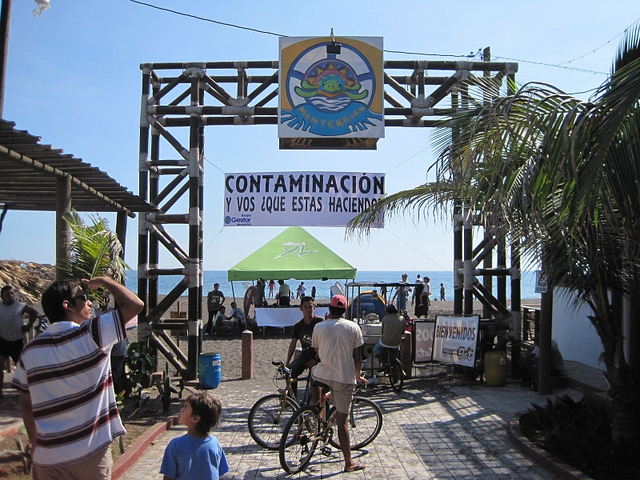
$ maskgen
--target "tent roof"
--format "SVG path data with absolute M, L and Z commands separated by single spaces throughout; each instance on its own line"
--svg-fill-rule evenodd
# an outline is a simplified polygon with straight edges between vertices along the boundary
M 228 273 L 228 281 L 256 280 L 257 278 L 272 279 L 287 279 L 292 278 L 303 280 L 328 278 L 335 279 L 355 279 L 356 269 L 341 258 L 301 227 L 290 227 L 230 269 Z
M 104 172 L 69 154 L 63 154 L 62 151 L 40 143 L 40 139 L 27 131 L 17 130 L 14 122 L 0 119 L 0 199 L 0 203 L 12 210 L 56 211 L 57 199 L 57 187 L 59 179 L 70 179 L 72 184 L 71 193 L 71 204 L 76 211 L 105 212 L 123 212 L 132 217 L 136 216 L 132 212 L 151 212 L 157 210 L 142 198 L 127 190 Z

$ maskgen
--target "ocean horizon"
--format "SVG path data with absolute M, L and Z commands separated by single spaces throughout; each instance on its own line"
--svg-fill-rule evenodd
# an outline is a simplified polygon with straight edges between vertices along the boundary
M 402 273 L 407 273 L 409 282 L 414 283 L 419 273 L 422 279 L 429 276 L 432 290 L 432 299 L 440 300 L 440 287 L 442 283 L 445 288 L 445 300 L 452 301 L 454 284 L 453 271 L 357 271 L 355 282 L 400 282 Z M 230 297 L 234 295 L 238 297 L 244 295 L 247 286 L 255 284 L 255 282 L 228 282 L 227 270 L 205 270 L 203 281 L 203 296 L 213 289 L 213 283 L 219 283 L 222 293 Z M 310 294 L 312 287 L 316 286 L 316 298 L 330 298 L 330 288 L 339 282 L 344 290 L 345 279 L 311 280 L 302 280 L 289 279 L 285 281 L 294 293 L 297 289 L 300 283 L 304 282 L 306 293 Z M 536 276 L 536 271 L 523 271 L 521 277 L 521 300 L 527 300 L 540 299 L 540 294 L 535 292 Z M 167 295 L 180 280 L 182 276 L 161 276 L 159 280 L 158 294 Z M 137 273 L 133 271 L 127 271 L 126 287 L 137 293 Z M 507 298 L 511 298 L 510 282 L 507 280 Z M 497 279 L 494 278 L 494 293 L 497 288 Z M 269 298 L 268 284 L 265 290 L 268 300 Z M 277 294 L 277 282 L 275 292 Z

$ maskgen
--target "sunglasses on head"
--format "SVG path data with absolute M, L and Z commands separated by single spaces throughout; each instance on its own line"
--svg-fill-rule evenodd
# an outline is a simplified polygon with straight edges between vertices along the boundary
M 73 296 L 73 300 L 80 300 L 84 302 L 85 302 L 89 299 L 88 298 L 86 294 L 81 294 L 74 297 Z

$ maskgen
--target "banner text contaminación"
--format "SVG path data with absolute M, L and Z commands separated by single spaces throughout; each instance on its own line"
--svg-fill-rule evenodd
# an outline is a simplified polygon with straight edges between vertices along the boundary
M 367 194 L 384 195 L 384 176 L 380 175 L 346 174 L 341 175 L 329 174 L 281 174 L 275 175 L 269 174 L 227 175 L 225 182 L 225 188 L 228 193 L 329 193 Z

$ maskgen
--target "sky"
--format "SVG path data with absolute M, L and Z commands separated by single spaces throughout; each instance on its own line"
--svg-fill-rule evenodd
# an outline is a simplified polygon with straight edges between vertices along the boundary
M 328 36 L 332 28 L 337 36 L 371 36 L 384 38 L 385 60 L 461 60 L 490 46 L 493 61 L 519 62 L 517 82 L 543 81 L 585 99 L 606 80 L 624 31 L 640 18 L 638 0 L 606 2 L 587 0 L 522 2 L 492 1 L 367 1 L 359 5 L 298 2 L 263 0 L 186 0 L 176 1 L 147 0 L 148 6 L 132 0 L 51 0 L 51 7 L 38 17 L 31 15 L 36 5 L 33 0 L 14 0 L 11 19 L 4 117 L 49 144 L 104 171 L 130 191 L 138 193 L 139 124 L 141 97 L 141 63 L 160 62 L 278 60 L 278 36 Z M 429 168 L 435 160 L 430 129 L 389 127 L 375 151 L 327 151 L 279 150 L 276 126 L 205 127 L 204 269 L 227 270 L 282 231 L 286 227 L 223 227 L 223 183 L 225 173 L 284 171 L 349 171 L 385 173 L 387 193 L 409 189 L 436 178 Z M 346 237 L 344 227 L 306 228 L 309 232 L 359 270 L 453 270 L 452 222 L 424 219 L 414 211 L 387 221 L 384 229 L 374 230 L 368 238 Z M 44 263 L 55 263 L 55 212 L 8 211 L 0 236 L 0 258 Z M 127 229 L 126 260 L 130 267 L 137 268 L 137 218 L 129 221 Z M 163 255 L 161 267 L 172 268 L 178 265 Z M 189 16 L 159 10 L 148 5 L 177 10 Z M 106 218 L 115 230 L 115 215 L 104 214 Z M 188 242 L 176 233 L 183 247 Z

